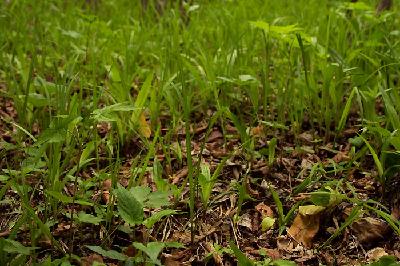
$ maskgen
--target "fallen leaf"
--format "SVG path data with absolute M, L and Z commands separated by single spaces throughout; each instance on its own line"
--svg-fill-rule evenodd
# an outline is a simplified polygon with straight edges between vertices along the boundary
M 258 126 L 251 128 L 251 135 L 257 137 L 262 137 L 264 134 L 264 128 L 261 124 L 260 126 Z
M 212 142 L 218 139 L 223 138 L 223 134 L 218 130 L 215 130 L 211 132 L 207 140 L 207 142 Z
M 175 174 L 174 174 L 169 178 L 172 180 L 172 184 L 177 184 L 183 179 L 187 176 L 188 172 L 188 167 L 184 167 L 184 168 L 180 170 Z
M 145 116 L 144 112 L 142 112 L 139 118 L 139 130 L 142 135 L 146 138 L 150 138 L 151 134 L 151 130 L 150 126 L 147 121 Z
M 366 255 L 369 261 L 376 261 L 380 259 L 381 257 L 386 256 L 389 254 L 381 247 L 377 247 L 368 251 Z
M 348 153 L 347 151 L 340 151 L 331 159 L 335 162 L 338 163 L 342 162 L 346 162 L 350 160 L 350 156 L 349 158 Z
M 299 135 L 298 136 L 299 139 L 305 142 L 311 143 L 313 140 L 313 138 L 312 134 L 308 132 L 305 132 Z
M 293 224 L 291 226 L 288 230 L 288 234 L 295 240 L 303 245 L 308 248 L 312 246 L 312 241 L 314 237 L 317 233 L 319 229 L 319 224 L 320 216 L 325 207 L 313 205 L 309 205 L 307 206 L 300 206 L 299 211 L 297 215 L 294 220 Z
M 274 213 L 272 209 L 272 208 L 265 204 L 265 203 L 262 202 L 257 205 L 256 205 L 255 209 L 264 217 L 274 217 Z
M 191 265 L 191 263 L 187 260 L 190 260 L 191 256 L 190 249 L 186 249 L 188 250 L 178 251 L 173 251 L 172 254 L 162 254 L 163 258 L 164 256 L 163 265 L 168 266 L 174 266 Z
M 92 254 L 86 257 L 82 257 L 81 260 L 81 266 L 91 266 L 95 263 L 93 262 L 103 263 L 103 257 L 97 254 Z
M 385 222 L 379 219 L 374 218 L 370 217 L 364 217 L 366 218 L 361 218 L 353 222 L 351 226 L 351 228 L 354 232 L 357 237 L 358 241 L 361 243 L 369 243 L 374 242 L 380 239 L 383 239 L 385 234 L 387 233 L 390 228 L 389 227 Z
M 290 237 L 286 236 L 279 236 L 277 239 L 277 246 L 278 250 L 282 250 L 287 252 L 292 253 L 294 248 L 294 244 L 292 239 Z
M 238 222 L 238 225 L 245 227 L 251 230 L 251 231 L 253 230 L 252 219 L 251 215 L 247 213 L 246 213 L 242 215 L 241 215 Z

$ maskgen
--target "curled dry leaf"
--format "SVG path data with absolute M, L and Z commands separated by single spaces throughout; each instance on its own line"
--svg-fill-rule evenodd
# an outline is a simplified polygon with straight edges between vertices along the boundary
M 255 137 L 262 137 L 264 134 L 264 127 L 261 125 L 251 128 L 250 134 Z
M 382 220 L 370 217 L 365 217 L 354 221 L 351 227 L 357 237 L 358 241 L 361 243 L 369 243 L 374 242 L 378 240 L 383 239 L 385 234 L 390 230 L 389 226 Z
M 262 202 L 257 205 L 256 206 L 255 208 L 263 217 L 267 216 L 268 217 L 272 217 L 272 218 L 274 217 L 274 213 L 272 209 L 272 208 L 265 204 L 265 203 Z
M 339 151 L 332 159 L 333 161 L 337 163 L 349 161 L 350 159 L 350 158 L 347 151 Z
M 294 220 L 293 224 L 291 226 L 288 230 L 288 234 L 295 240 L 303 245 L 308 248 L 312 246 L 312 241 L 314 237 L 317 233 L 319 229 L 319 224 L 320 216 L 325 207 L 313 205 L 309 205 L 307 206 L 300 206 L 299 211 L 297 215 Z

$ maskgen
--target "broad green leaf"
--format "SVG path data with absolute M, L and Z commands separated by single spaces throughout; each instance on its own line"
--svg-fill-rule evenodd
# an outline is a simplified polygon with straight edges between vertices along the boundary
M 210 169 L 208 164 L 203 163 L 201 165 L 200 164 L 201 172 L 198 177 L 198 182 L 200 186 L 201 190 L 201 195 L 204 206 L 206 206 L 208 202 L 214 183 L 211 176 Z
M 149 194 L 147 202 L 146 201 L 145 206 L 153 208 L 159 208 L 163 206 L 165 206 L 169 204 L 169 192 L 157 191 Z
M 117 200 L 118 211 L 120 215 L 124 220 L 124 221 L 133 226 L 139 224 L 143 221 L 144 216 L 143 205 L 135 198 L 134 194 L 124 188 L 121 186 L 113 191 L 116 196 Z
M 366 266 L 399 266 L 400 264 L 397 260 L 396 257 L 392 256 L 383 256 L 377 261 L 369 264 Z
M 319 191 L 311 192 L 311 200 L 314 204 L 319 206 L 330 207 L 338 205 L 343 199 L 344 197 L 337 191 L 329 187 L 324 188 L 328 191 L 323 190 Z
M 147 202 L 148 197 L 151 192 L 151 190 L 149 187 L 141 186 L 135 186 L 137 187 L 132 187 L 129 191 L 133 196 L 134 194 L 135 199 L 141 203 L 143 206 L 146 200 Z
M 162 242 L 151 242 L 147 243 L 147 246 L 145 246 L 141 243 L 134 242 L 133 245 L 136 248 L 142 251 L 150 258 L 151 262 L 157 265 L 163 265 L 160 263 L 162 262 L 158 260 L 158 257 L 160 253 L 165 246 L 166 245 Z
M 114 122 L 119 120 L 118 112 L 130 112 L 135 110 L 136 108 L 130 103 L 118 103 L 113 105 L 107 106 L 103 108 L 94 110 L 91 115 L 93 119 L 94 119 L 99 122 Z
M 119 252 L 112 250 L 106 250 L 99 246 L 92 246 L 88 245 L 87 248 L 103 256 L 104 257 L 121 261 L 123 261 L 127 260 L 128 257 L 125 255 Z
M 251 21 L 250 24 L 255 27 L 262 29 L 268 32 L 273 32 L 279 34 L 286 34 L 295 33 L 301 31 L 301 28 L 294 24 L 283 26 L 270 25 L 269 23 L 262 21 Z
M 362 1 L 358 1 L 360 2 L 353 2 L 345 3 L 344 6 L 346 9 L 353 10 L 360 10 L 365 11 L 372 10 L 372 7 L 368 5 L 364 2 Z
M 109 70 L 109 74 L 111 78 L 112 81 L 115 82 L 120 82 L 122 81 L 119 70 L 115 64 L 113 64 Z
M 97 225 L 104 220 L 100 217 L 97 217 L 93 215 L 85 213 L 81 211 L 81 212 L 78 213 L 77 218 L 79 221 L 85 223 L 89 223 Z
M 30 93 L 27 98 L 27 102 L 35 107 L 41 107 L 48 106 L 49 104 L 49 100 L 42 95 L 40 94 L 34 93 Z M 23 95 L 19 95 L 19 97 L 21 100 L 25 98 L 27 96 Z
M 6 239 L 2 240 L 6 242 L 6 245 L 4 245 L 3 250 L 4 251 L 8 253 L 16 253 L 26 255 L 30 255 L 30 252 L 35 249 L 38 249 L 35 247 L 27 247 L 21 244 L 20 242 L 8 239 Z

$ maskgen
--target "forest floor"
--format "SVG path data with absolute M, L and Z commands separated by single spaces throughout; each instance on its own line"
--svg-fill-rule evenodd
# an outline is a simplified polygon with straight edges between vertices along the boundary
M 0 59 L 7 63 L 0 67 L 0 264 L 9 265 L 298 265 L 400 265 L 400 223 L 399 128 L 400 98 L 397 91 L 399 79 L 399 46 L 395 29 L 399 19 L 393 10 L 376 16 L 370 2 L 328 5 L 322 10 L 330 19 L 318 15 L 319 27 L 333 30 L 320 33 L 312 18 L 318 14 L 318 0 L 303 12 L 309 16 L 302 22 L 308 30 L 328 42 L 319 44 L 293 21 L 285 26 L 270 25 L 260 20 L 263 16 L 278 17 L 286 12 L 295 18 L 296 6 L 287 11 L 280 3 L 240 3 L 241 9 L 230 2 L 224 6 L 217 3 L 177 5 L 163 11 L 156 5 L 148 7 L 149 17 L 143 17 L 143 10 L 121 11 L 121 17 L 111 15 L 125 7 L 113 1 L 109 3 L 86 1 L 83 8 L 65 3 L 44 3 L 35 7 L 15 1 L 2 7 L 1 28 L 5 33 Z M 12 14 L 20 14 L 19 22 L 4 20 Z M 63 10 L 59 18 L 45 10 Z M 276 7 L 278 13 L 268 15 L 269 5 Z M 361 43 L 376 38 L 365 46 L 357 46 Z M 330 28 L 331 23 L 337 26 L 337 32 Z M 343 49 L 340 37 L 348 47 Z

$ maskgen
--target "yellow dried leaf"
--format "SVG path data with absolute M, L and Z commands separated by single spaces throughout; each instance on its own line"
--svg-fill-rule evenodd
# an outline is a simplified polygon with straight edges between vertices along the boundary
M 149 124 L 148 123 L 144 114 L 144 112 L 143 111 L 140 115 L 139 120 L 139 130 L 142 135 L 146 138 L 150 138 L 151 134 L 151 129 Z

